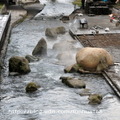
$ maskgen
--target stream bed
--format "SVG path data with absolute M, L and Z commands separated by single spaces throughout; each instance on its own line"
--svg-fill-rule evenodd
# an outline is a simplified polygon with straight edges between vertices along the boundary
M 75 55 L 78 50 L 83 47 L 79 42 L 74 40 L 69 34 L 69 24 L 63 23 L 59 19 L 37 20 L 31 19 L 33 20 L 27 20 L 13 28 L 11 33 L 10 42 L 7 52 L 5 61 L 6 65 L 4 70 L 2 79 L 1 84 L 1 88 L 0 117 L 1 120 L 50 120 L 48 119 L 57 120 L 119 120 L 120 116 L 119 112 L 120 108 L 120 102 L 116 95 L 110 87 L 106 82 L 103 76 L 99 75 L 90 74 L 64 73 L 64 68 L 67 66 L 75 63 Z M 47 57 L 42 58 L 40 61 L 36 62 L 30 63 L 31 72 L 29 74 L 17 76 L 9 76 L 8 67 L 8 61 L 10 57 L 15 56 L 25 56 L 29 54 L 31 55 L 33 50 L 37 43 L 43 36 L 47 42 L 48 49 L 47 52 Z M 82 79 L 85 81 L 87 90 L 90 89 L 91 93 L 101 94 L 103 97 L 102 103 L 98 105 L 92 105 L 88 104 L 88 96 L 80 96 L 81 89 L 70 88 L 63 84 L 60 79 L 58 79 L 62 76 L 70 76 Z M 51 27 L 56 27 L 58 26 L 64 26 L 67 32 L 63 35 L 58 35 L 57 38 L 52 39 L 45 36 L 45 32 L 46 28 Z M 25 88 L 28 82 L 34 82 L 41 86 L 36 92 L 30 94 L 26 93 Z M 66 57 L 62 59 L 58 59 L 57 56 L 59 54 L 63 54 L 66 52 L 71 55 Z M 59 45 L 56 50 L 53 46 L 57 43 L 61 44 Z
M 24 120 L 47 120 L 50 118 L 57 120 L 67 119 L 74 120 L 84 119 L 85 120 L 118 120 L 120 116 L 119 113 L 120 107 L 120 103 L 118 99 L 107 83 L 106 83 L 104 78 L 100 75 L 80 74 L 64 74 L 64 67 L 69 64 L 75 63 L 74 57 L 74 53 L 75 53 L 77 49 L 83 47 L 79 43 L 71 38 L 67 32 L 63 35 L 59 35 L 54 41 L 54 39 L 46 38 L 44 33 L 45 29 L 49 26 L 50 27 L 62 25 L 69 27 L 58 20 L 54 21 L 41 21 L 29 20 L 31 21 L 26 21 L 12 29 L 12 33 L 10 39 L 11 41 L 8 47 L 6 58 L 6 69 L 3 75 L 3 80 L 1 83 L 1 108 L 2 112 L 0 119 L 7 120 L 17 120 L 15 119 Z M 37 62 L 30 63 L 31 71 L 28 75 L 15 76 L 8 76 L 8 69 L 7 62 L 10 57 L 15 55 L 20 56 L 24 56 L 31 53 L 37 43 L 42 36 L 47 39 L 48 49 L 48 53 L 47 57 Z M 97 93 L 103 95 L 103 102 L 99 105 L 92 106 L 88 104 L 88 96 L 80 96 L 79 93 L 82 89 L 76 89 L 70 88 L 64 85 L 59 78 L 62 76 L 74 76 L 85 80 L 87 88 L 91 90 L 92 93 Z M 31 82 L 31 81 L 35 82 L 42 86 L 38 91 L 32 94 L 27 94 L 25 91 L 25 87 L 27 83 Z M 66 57 L 66 61 L 64 58 L 64 62 L 56 58 L 57 54 L 63 52 L 65 49 L 73 55 L 73 59 L 69 60 Z M 57 50 L 52 49 L 53 45 L 59 42 L 72 43 L 74 50 L 66 46 L 69 44 L 64 44 L 63 49 Z

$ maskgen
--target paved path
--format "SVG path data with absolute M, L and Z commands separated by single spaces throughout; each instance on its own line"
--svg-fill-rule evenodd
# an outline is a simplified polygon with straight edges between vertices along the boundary
M 14 25 L 22 19 L 23 19 L 23 17 L 27 16 L 28 18 L 29 19 L 35 15 L 43 9 L 44 5 L 42 5 L 39 3 L 35 3 L 33 4 L 29 4 L 22 6 L 15 5 L 9 6 L 8 11 L 9 12 L 11 12 L 11 24 Z
M 44 8 L 44 5 L 43 5 L 39 3 L 35 3 L 33 4 L 29 4 L 22 7 L 26 10 L 27 10 L 28 13 L 27 18 L 30 19 L 32 18 Z
M 9 12 L 11 13 L 11 25 L 13 25 L 20 20 L 24 18 L 23 17 L 27 15 L 27 11 L 25 10 L 20 6 L 12 5 L 13 6 L 9 6 L 8 11 Z

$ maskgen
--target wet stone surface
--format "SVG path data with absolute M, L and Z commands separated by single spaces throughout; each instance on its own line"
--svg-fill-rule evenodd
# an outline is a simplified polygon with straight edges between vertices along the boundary
M 118 120 L 120 117 L 119 111 L 120 109 L 120 102 L 112 90 L 101 75 L 87 74 L 70 73 L 64 74 L 64 68 L 69 65 L 75 64 L 75 55 L 78 49 L 83 47 L 78 41 L 73 40 L 70 36 L 68 32 L 69 28 L 69 24 L 65 24 L 58 20 L 28 20 L 17 26 L 13 30 L 10 39 L 11 41 L 8 47 L 6 58 L 6 66 L 3 75 L 3 81 L 1 81 L 1 112 L 0 119 L 7 120 L 32 120 L 30 119 L 37 120 L 46 120 L 50 119 L 57 120 L 81 120 L 79 119 L 88 120 Z M 28 75 L 14 76 L 8 76 L 8 61 L 11 56 L 15 55 L 22 56 L 31 55 L 34 48 L 38 42 L 43 36 L 47 41 L 48 48 L 47 49 L 48 53 L 46 57 L 39 61 L 30 64 L 31 71 Z M 93 106 L 89 104 L 88 96 L 80 96 L 81 89 L 70 88 L 64 85 L 59 78 L 61 76 L 66 76 L 75 77 L 79 79 L 83 79 L 86 84 L 86 89 L 90 89 L 91 94 L 99 94 L 103 96 L 102 104 Z M 67 31 L 64 35 L 58 35 L 57 38 L 53 39 L 45 36 L 45 31 L 47 27 L 52 27 L 62 26 L 66 27 Z M 32 94 L 26 94 L 25 88 L 26 84 L 31 83 L 29 82 L 34 82 L 42 87 L 36 91 Z M 72 59 L 64 58 L 64 61 L 59 60 L 55 57 L 64 51 L 69 52 L 73 57 Z M 55 43 L 60 43 L 65 43 L 58 49 L 54 51 L 53 47 Z M 67 46 L 71 42 L 73 47 Z
M 3 31 L 4 29 L 7 21 L 8 19 L 8 15 L 0 15 L 0 41 L 3 33 Z

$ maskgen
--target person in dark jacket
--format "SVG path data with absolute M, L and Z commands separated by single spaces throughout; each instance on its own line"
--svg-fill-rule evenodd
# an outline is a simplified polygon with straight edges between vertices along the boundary
M 86 8 L 85 7 L 85 0 L 81 0 L 82 4 L 82 9 Z

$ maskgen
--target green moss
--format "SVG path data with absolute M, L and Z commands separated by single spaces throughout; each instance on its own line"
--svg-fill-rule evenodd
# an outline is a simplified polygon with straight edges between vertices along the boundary
M 76 5 L 81 6 L 82 5 L 81 0 L 76 0 L 72 2 L 75 6 Z
M 88 99 L 89 99 L 89 104 L 100 104 L 102 100 L 102 96 L 98 94 L 91 94 Z
M 74 64 L 74 65 L 69 66 L 64 69 L 65 74 L 66 73 L 69 73 L 78 72 L 80 67 L 79 66 L 78 64 Z
M 0 10 L 3 6 L 3 4 L 0 4 Z
M 23 65 L 20 66 L 20 73 L 29 73 L 30 71 L 29 66 L 27 66 L 23 64 Z
M 39 86 L 35 83 L 33 82 L 31 82 L 27 84 L 26 88 L 26 92 L 30 92 L 28 93 L 36 91 L 40 86 Z
M 15 56 L 13 58 L 12 56 L 9 60 L 9 71 L 12 72 L 17 72 L 23 74 L 29 73 L 30 72 L 30 68 L 29 65 L 28 60 L 23 57 Z
M 19 66 L 17 65 L 21 62 L 20 61 L 18 58 L 17 60 L 15 56 L 13 59 L 12 57 L 9 61 L 9 70 L 10 72 L 14 72 L 18 71 L 16 72 L 20 71 L 18 70 L 19 68 L 15 66 Z
M 78 72 L 80 67 L 79 66 L 78 64 L 74 64 L 72 68 L 74 72 L 75 71 Z

